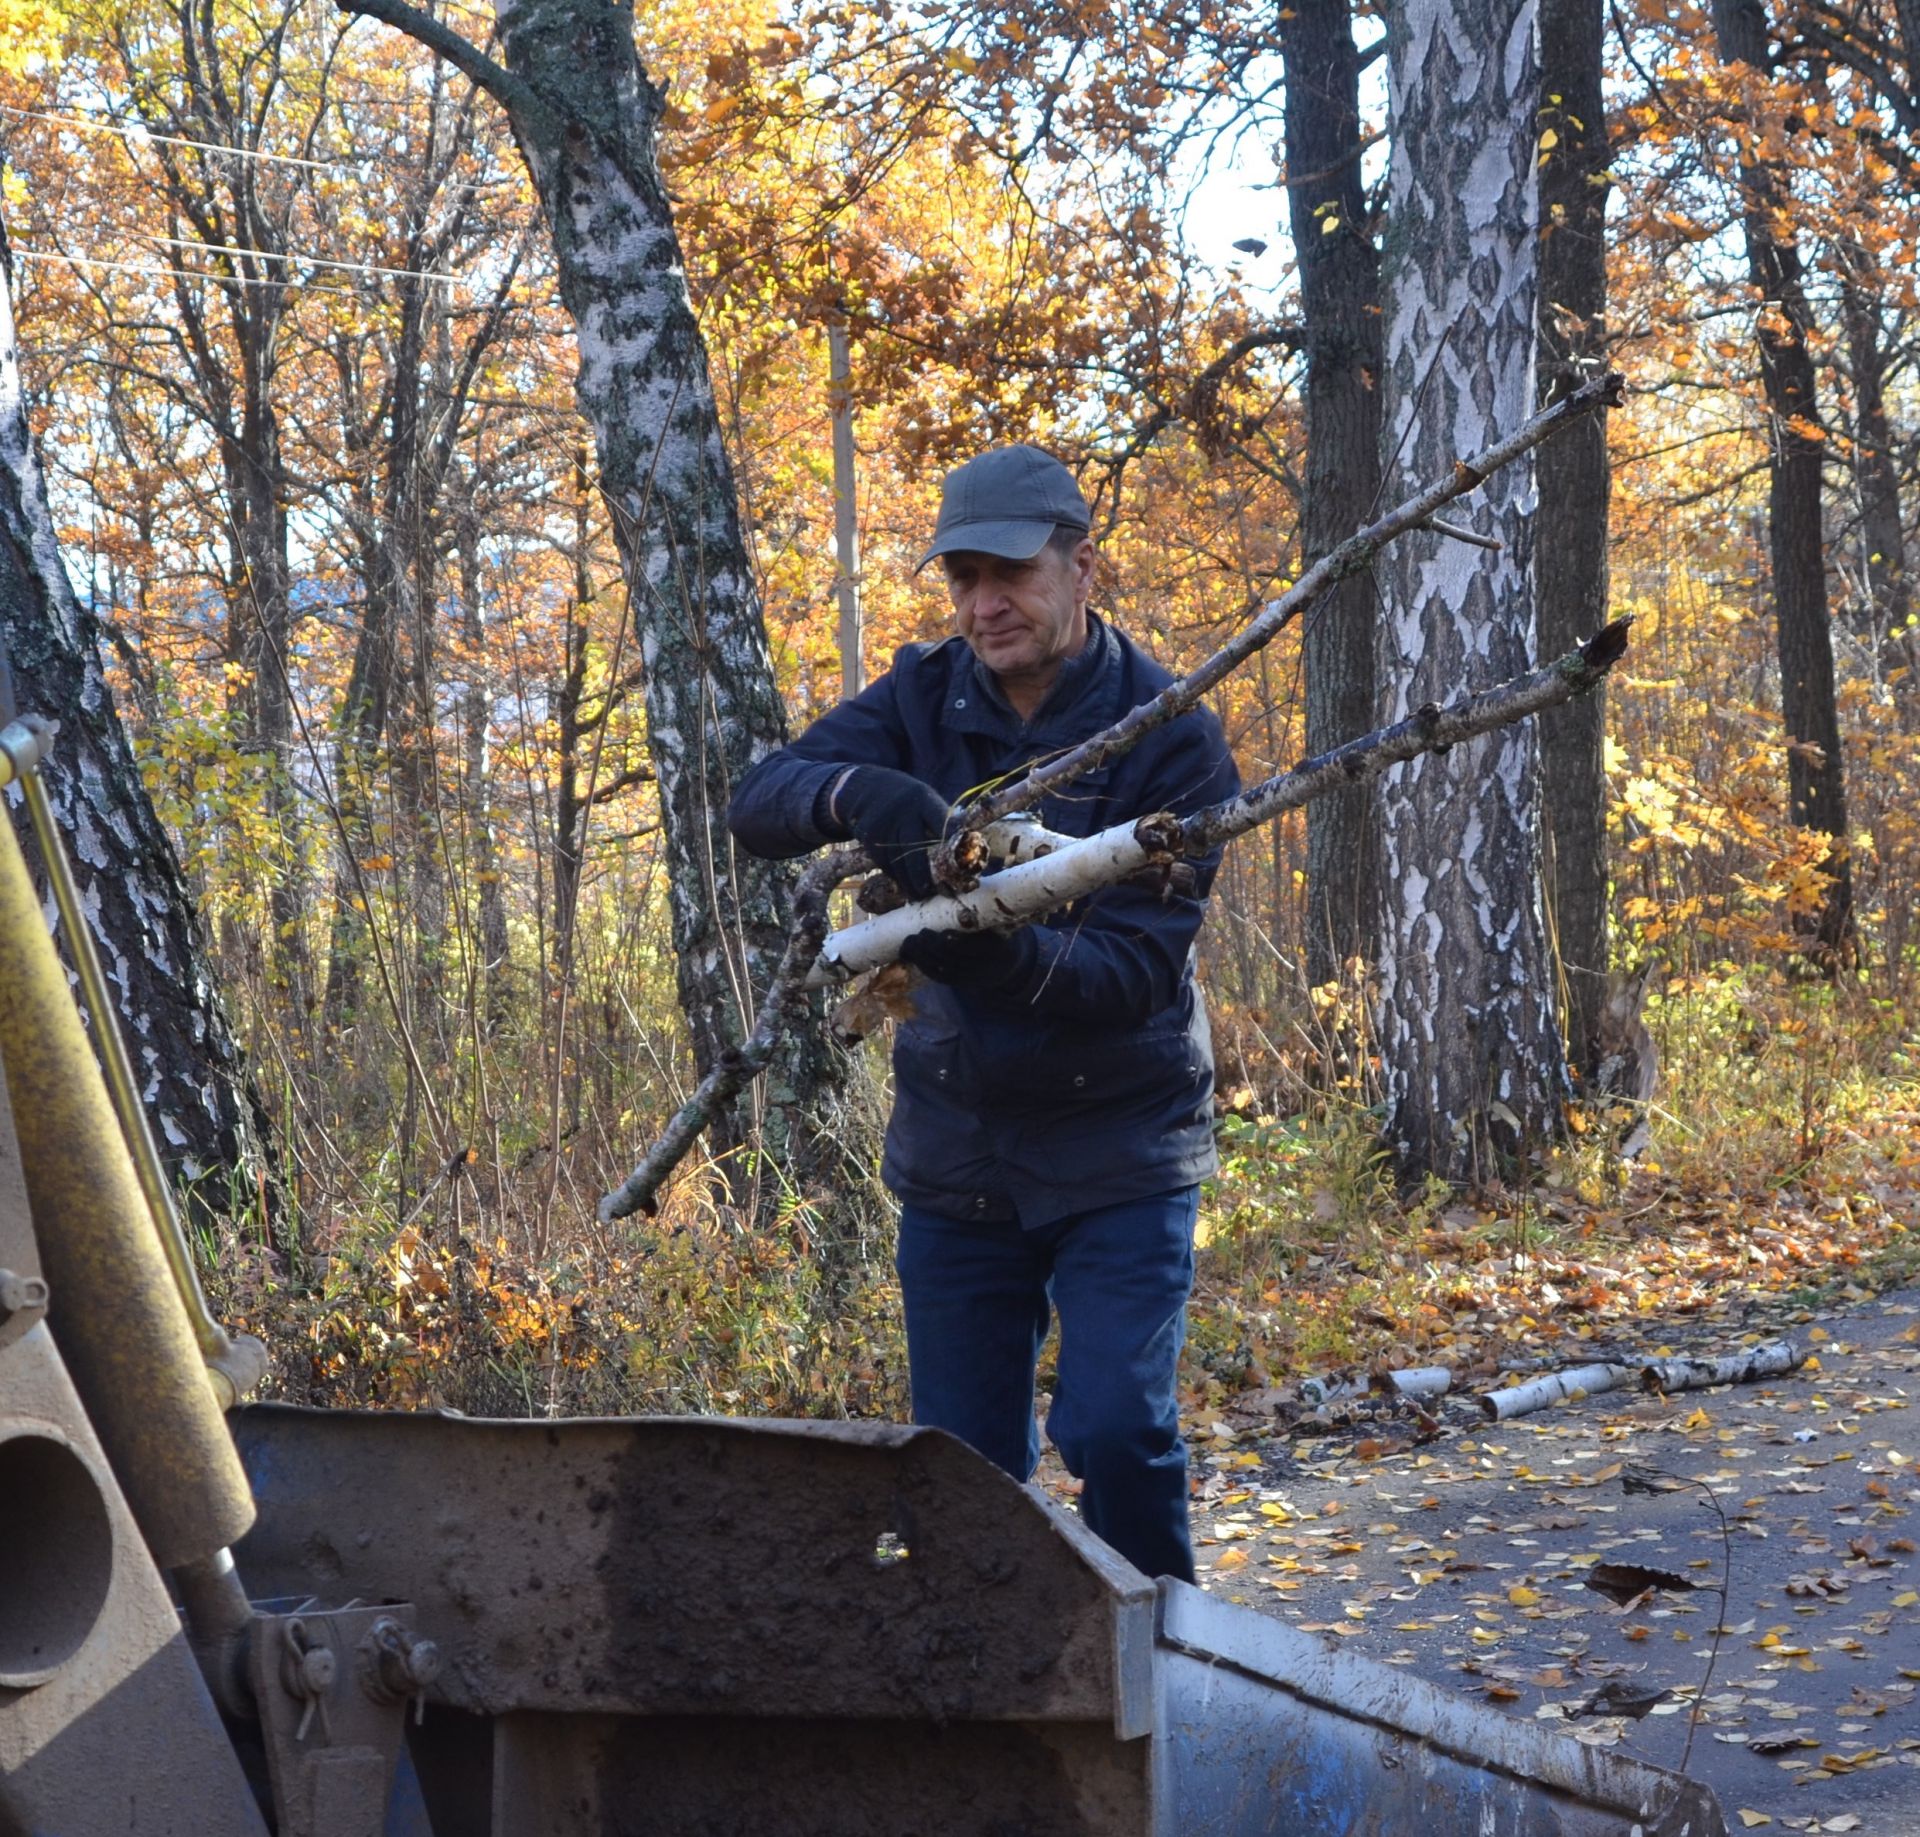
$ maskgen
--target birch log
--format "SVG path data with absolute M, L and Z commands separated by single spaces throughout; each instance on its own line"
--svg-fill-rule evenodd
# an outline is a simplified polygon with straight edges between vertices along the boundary
M 1425 1398 L 1443 1395 L 1451 1389 L 1453 1374 L 1448 1366 L 1422 1367 L 1344 1378 L 1305 1378 L 1298 1386 L 1301 1402 L 1316 1409 L 1330 1403 L 1355 1400 L 1372 1395 Z
M 1491 1421 L 1502 1422 L 1582 1397 L 1616 1390 L 1633 1382 L 1637 1368 L 1629 1364 L 1597 1363 L 1548 1374 L 1511 1387 L 1484 1394 L 1479 1400 L 1481 1411 Z
M 1787 1339 L 1719 1358 L 1677 1357 L 1654 1361 L 1643 1367 L 1639 1381 L 1646 1391 L 1662 1394 L 1734 1383 L 1752 1382 L 1767 1377 L 1786 1375 L 1798 1369 L 1808 1355 L 1804 1347 Z
M 1160 815 L 1117 826 L 987 877 L 971 890 L 896 909 L 835 933 L 827 939 L 809 982 L 816 986 L 855 975 L 896 960 L 904 941 L 921 931 L 1007 928 L 1066 906 L 1151 865 L 1206 854 L 1223 843 L 1331 791 L 1376 776 L 1390 766 L 1501 728 L 1592 689 L 1625 650 L 1627 621 L 1616 621 L 1574 652 L 1539 670 L 1441 709 L 1429 704 L 1405 720 L 1256 785 L 1242 795 L 1182 819 Z

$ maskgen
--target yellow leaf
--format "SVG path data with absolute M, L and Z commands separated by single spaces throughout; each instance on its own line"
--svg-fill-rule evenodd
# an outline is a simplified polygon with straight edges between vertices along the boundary
M 1233 1570 L 1244 1566 L 1249 1559 L 1245 1550 L 1235 1547 L 1224 1550 L 1212 1566 L 1216 1572 Z
M 1339 217 L 1335 215 L 1330 215 L 1322 220 L 1322 236 L 1330 235 L 1338 231 L 1342 225 Z
M 1508 1589 L 1507 1598 L 1513 1605 L 1525 1607 L 1535 1605 L 1541 1599 L 1537 1591 L 1525 1586 L 1516 1586 Z
M 1895 1597 L 1893 1603 L 1896 1607 L 1905 1608 L 1914 1606 L 1920 1599 L 1920 1593 L 1913 1591 L 1907 1591 Z
M 1744 1827 L 1750 1829 L 1770 1824 L 1773 1820 L 1769 1814 L 1742 1808 L 1738 1814 Z
M 1539 139 L 1539 146 L 1543 151 L 1548 150 L 1558 145 L 1559 137 L 1556 130 L 1548 129 L 1542 133 Z

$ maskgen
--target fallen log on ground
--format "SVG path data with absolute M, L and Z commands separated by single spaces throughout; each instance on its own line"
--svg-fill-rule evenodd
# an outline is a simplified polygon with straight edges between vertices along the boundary
M 1805 1362 L 1807 1349 L 1789 1338 L 1720 1358 L 1678 1357 L 1657 1360 L 1644 1366 L 1640 1379 L 1643 1390 L 1659 1394 L 1712 1387 L 1716 1385 L 1752 1382 L 1763 1378 L 1790 1374 Z
M 1450 1367 L 1438 1366 L 1340 1377 L 1302 1379 L 1297 1387 L 1300 1401 L 1311 1408 L 1373 1396 L 1427 1398 L 1444 1394 L 1452 1387 L 1453 1373 Z
M 1786 1375 L 1802 1366 L 1807 1351 L 1793 1340 L 1784 1340 L 1717 1358 L 1682 1356 L 1643 1361 L 1593 1363 L 1544 1375 L 1510 1387 L 1483 1394 L 1477 1401 L 1487 1419 L 1502 1422 L 1562 1403 L 1634 1385 L 1657 1395 Z
M 1515 1386 L 1483 1394 L 1478 1400 L 1480 1409 L 1489 1420 L 1502 1422 L 1565 1402 L 1622 1388 L 1634 1380 L 1637 1367 L 1627 1364 L 1596 1363 L 1544 1375 Z

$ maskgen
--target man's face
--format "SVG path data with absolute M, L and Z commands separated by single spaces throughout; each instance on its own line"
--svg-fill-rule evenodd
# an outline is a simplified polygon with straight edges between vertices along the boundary
M 974 551 L 959 551 L 942 557 L 957 628 L 979 660 L 1007 686 L 1049 687 L 1061 664 L 1084 646 L 1088 633 L 1087 610 L 1095 568 L 1092 540 L 1083 540 L 1069 556 L 1049 545 L 1031 560 L 1014 560 Z

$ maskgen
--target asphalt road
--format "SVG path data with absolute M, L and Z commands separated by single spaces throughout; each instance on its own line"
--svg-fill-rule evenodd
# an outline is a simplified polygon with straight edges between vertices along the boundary
M 1195 1522 L 1205 1587 L 1525 1717 L 1552 1718 L 1575 1737 L 1688 1771 L 1715 1787 L 1732 1829 L 1858 1831 L 1866 1837 L 1920 1837 L 1920 1409 L 1920 1290 L 1808 1317 L 1749 1322 L 1756 1337 L 1807 1337 L 1818 1364 L 1784 1379 L 1662 1398 L 1626 1392 L 1594 1397 L 1496 1427 L 1463 1398 L 1437 1409 L 1438 1434 L 1392 1406 L 1363 1405 L 1356 1420 L 1310 1436 L 1248 1421 L 1197 1454 L 1203 1478 Z M 1590 1585 L 1602 1564 L 1657 1570 L 1671 1580 L 1623 1606 Z M 1675 1339 L 1674 1352 L 1726 1353 L 1737 1344 Z

